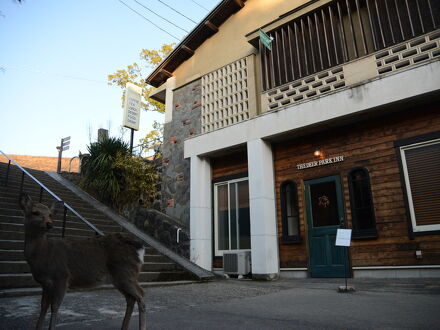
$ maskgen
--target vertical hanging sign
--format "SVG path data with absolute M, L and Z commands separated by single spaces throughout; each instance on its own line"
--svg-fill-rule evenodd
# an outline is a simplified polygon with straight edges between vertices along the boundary
M 261 43 L 268 49 L 271 51 L 272 50 L 271 45 L 273 38 L 268 35 L 261 29 L 259 29 L 259 35 Z
M 142 92 L 142 88 L 131 83 L 127 83 L 126 86 L 124 107 L 123 126 L 129 128 L 133 130 L 139 130 L 140 112 Z

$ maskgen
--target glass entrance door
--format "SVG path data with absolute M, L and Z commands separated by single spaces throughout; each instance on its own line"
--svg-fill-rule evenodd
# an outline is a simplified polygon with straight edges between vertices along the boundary
M 312 277 L 344 277 L 344 265 L 345 257 L 343 247 L 335 247 L 336 232 L 344 218 L 342 199 L 342 194 L 339 176 L 328 177 L 305 181 L 306 209 L 308 225 L 309 253 Z
M 215 223 L 215 256 L 221 256 L 223 251 L 240 250 L 248 250 L 251 248 L 250 239 L 250 223 L 248 179 L 241 179 L 237 180 L 214 184 Z

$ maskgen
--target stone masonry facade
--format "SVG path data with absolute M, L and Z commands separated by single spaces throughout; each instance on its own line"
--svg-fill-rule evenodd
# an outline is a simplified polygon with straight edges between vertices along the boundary
M 161 187 L 162 199 L 162 210 L 169 216 L 180 222 L 185 226 L 189 227 L 190 179 L 190 161 L 184 158 L 184 140 L 190 136 L 201 133 L 201 81 L 197 80 L 182 87 L 174 91 L 172 121 L 164 125 L 164 140 L 162 150 L 163 155 L 162 162 L 162 183 Z

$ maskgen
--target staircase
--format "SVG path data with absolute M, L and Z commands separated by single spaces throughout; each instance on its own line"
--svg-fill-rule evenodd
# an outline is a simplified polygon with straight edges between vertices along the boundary
M 18 203 L 18 199 L 22 177 L 22 173 L 16 166 L 10 165 L 7 187 L 3 185 L 7 170 L 8 164 L 0 162 L 0 296 L 39 293 L 39 284 L 33 280 L 30 270 L 24 258 L 24 233 L 23 214 Z M 25 169 L 34 177 L 91 223 L 99 230 L 105 234 L 117 232 L 127 232 L 120 225 L 79 197 L 74 193 L 42 171 Z M 188 271 L 152 247 L 145 244 L 144 264 L 139 275 L 139 281 L 142 286 L 156 285 L 168 283 L 181 283 L 185 281 L 197 280 L 198 278 L 195 274 Z M 66 217 L 65 239 L 80 239 L 94 236 L 95 232 L 69 210 Z M 29 194 L 34 201 L 38 201 L 40 196 L 40 187 L 29 178 L 25 176 L 23 190 Z M 54 227 L 49 234 L 53 237 L 61 237 L 63 221 L 63 212 L 59 212 L 53 221 Z M 55 199 L 44 191 L 42 195 L 42 203 L 49 206 Z

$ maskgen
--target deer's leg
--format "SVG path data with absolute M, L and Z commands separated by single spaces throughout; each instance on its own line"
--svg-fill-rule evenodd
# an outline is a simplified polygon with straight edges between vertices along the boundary
M 129 322 L 133 311 L 134 303 L 137 302 L 139 310 L 139 326 L 141 330 L 146 330 L 146 324 L 145 305 L 143 301 L 143 289 L 139 285 L 136 280 L 129 280 L 127 277 L 123 278 L 113 273 L 113 283 L 118 290 L 125 296 L 127 303 L 127 307 L 125 315 L 122 326 L 122 329 L 124 330 L 128 329 Z
M 136 281 L 134 284 L 133 282 L 133 287 L 136 292 L 136 294 L 135 298 L 138 306 L 139 316 L 139 329 L 142 330 L 146 330 L 146 309 L 145 304 L 143 300 L 144 294 L 144 292 L 142 288 Z
M 57 318 L 57 314 L 66 292 L 67 288 L 67 279 L 63 280 L 62 280 L 55 284 L 54 291 L 51 303 L 51 315 L 49 327 L 50 330 L 54 330 L 55 328 Z
M 121 329 L 123 330 L 127 330 L 128 328 L 131 317 L 133 311 L 135 300 L 132 296 L 126 295 L 126 301 L 127 303 L 126 310 L 124 318 Z
M 146 309 L 145 304 L 143 301 L 143 294 L 137 301 L 139 312 L 139 329 L 142 330 L 146 330 Z
M 47 288 L 43 288 L 41 302 L 40 313 L 38 321 L 36 327 L 37 330 L 41 330 L 44 322 L 45 318 L 50 302 L 49 291 Z

